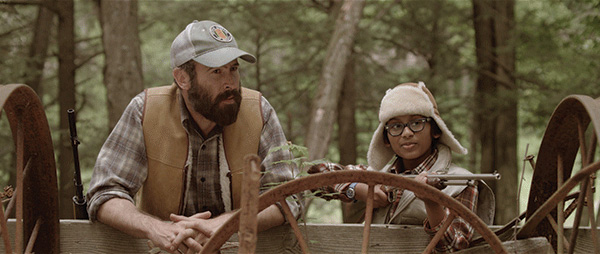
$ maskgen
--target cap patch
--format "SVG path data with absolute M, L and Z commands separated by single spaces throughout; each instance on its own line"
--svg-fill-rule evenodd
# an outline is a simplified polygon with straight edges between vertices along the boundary
M 223 27 L 219 25 L 214 25 L 210 27 L 210 35 L 216 40 L 222 42 L 230 42 L 233 40 L 233 36 Z

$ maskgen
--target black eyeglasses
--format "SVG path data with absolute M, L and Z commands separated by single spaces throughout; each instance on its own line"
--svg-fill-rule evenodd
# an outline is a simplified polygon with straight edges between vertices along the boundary
M 396 123 L 388 125 L 385 126 L 386 131 L 392 136 L 398 136 L 402 134 L 406 126 L 407 127 L 408 127 L 414 134 L 423 130 L 427 122 L 431 121 L 433 119 L 429 117 L 426 118 L 422 118 L 413 120 L 405 124 L 403 123 Z

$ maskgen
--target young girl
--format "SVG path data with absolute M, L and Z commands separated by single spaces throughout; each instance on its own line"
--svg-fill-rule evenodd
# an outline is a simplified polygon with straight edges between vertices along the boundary
M 467 150 L 456 140 L 440 116 L 435 99 L 423 82 L 401 84 L 387 91 L 381 102 L 379 117 L 380 123 L 372 138 L 367 156 L 369 168 L 359 165 L 350 165 L 345 167 L 331 162 L 314 166 L 309 169 L 309 173 L 314 173 L 333 170 L 344 170 L 363 169 L 380 171 L 395 174 L 410 174 L 417 175 L 415 180 L 426 183 L 429 174 L 472 174 L 468 171 L 451 163 L 452 153 L 466 154 Z M 396 224 L 423 224 L 426 232 L 433 236 L 448 217 L 450 211 L 437 203 L 423 198 L 416 197 L 413 192 L 406 190 L 388 190 L 383 186 L 375 187 L 373 223 Z M 482 182 L 476 182 L 472 185 L 450 185 L 441 191 L 453 197 L 480 216 L 488 224 L 492 224 L 494 213 L 494 198 L 490 189 Z M 473 228 L 461 218 L 456 217 L 436 247 L 437 252 L 447 252 L 467 248 L 473 234 Z M 334 196 L 345 202 L 366 201 L 368 186 L 364 183 L 345 183 L 334 186 L 329 192 L 342 193 Z M 364 210 L 364 202 L 359 202 L 352 205 L 355 211 L 358 206 Z

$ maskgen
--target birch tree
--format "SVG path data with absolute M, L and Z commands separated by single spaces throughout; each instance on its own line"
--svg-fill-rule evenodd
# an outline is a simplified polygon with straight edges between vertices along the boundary
M 105 55 L 104 82 L 107 90 L 107 103 L 109 123 L 109 131 L 113 129 L 130 100 L 143 89 L 143 80 L 141 60 L 140 41 L 138 31 L 138 5 L 137 0 L 125 0 L 121 1 L 99 0 L 100 17 L 103 33 L 102 38 Z
M 327 153 L 331 137 L 333 126 L 337 118 L 338 105 L 344 79 L 347 64 L 349 60 L 354 43 L 359 21 L 360 21 L 365 3 L 365 0 L 345 0 L 336 19 L 336 24 L 327 51 L 327 55 L 324 61 L 318 88 L 312 104 L 310 121 L 306 138 L 305 144 L 309 151 L 309 159 L 312 160 L 323 158 Z

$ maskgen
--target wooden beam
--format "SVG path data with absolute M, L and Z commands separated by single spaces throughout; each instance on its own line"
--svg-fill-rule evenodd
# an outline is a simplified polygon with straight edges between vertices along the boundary
M 146 253 L 150 250 L 145 239 L 136 239 L 101 223 L 93 223 L 83 220 L 60 220 L 60 253 Z M 300 229 L 307 237 L 307 242 L 311 251 L 317 253 L 359 253 L 361 249 L 363 224 L 299 224 Z M 388 225 L 374 224 L 371 227 L 371 236 L 369 246 L 369 253 L 421 253 L 426 247 L 429 242 L 430 236 L 426 234 L 421 226 Z M 258 234 L 258 242 L 256 248 L 256 253 L 300 253 L 301 251 L 293 231 L 288 225 L 273 228 L 269 230 Z M 519 253 L 544 253 L 549 244 L 542 238 L 532 238 L 523 240 L 503 242 L 508 250 L 519 250 Z M 589 227 L 580 227 L 575 253 L 592 253 L 594 249 L 591 239 L 591 231 Z M 14 242 L 15 219 L 9 219 L 8 224 L 11 242 Z M 460 253 L 486 253 L 486 246 L 479 246 Z M 222 253 L 237 253 L 237 247 L 222 251 Z M 237 235 L 233 235 L 228 241 L 237 243 Z M 502 226 L 491 226 L 492 230 L 497 230 Z M 565 232 L 570 235 L 571 229 L 566 227 Z M 0 250 L 4 247 L 0 240 Z

